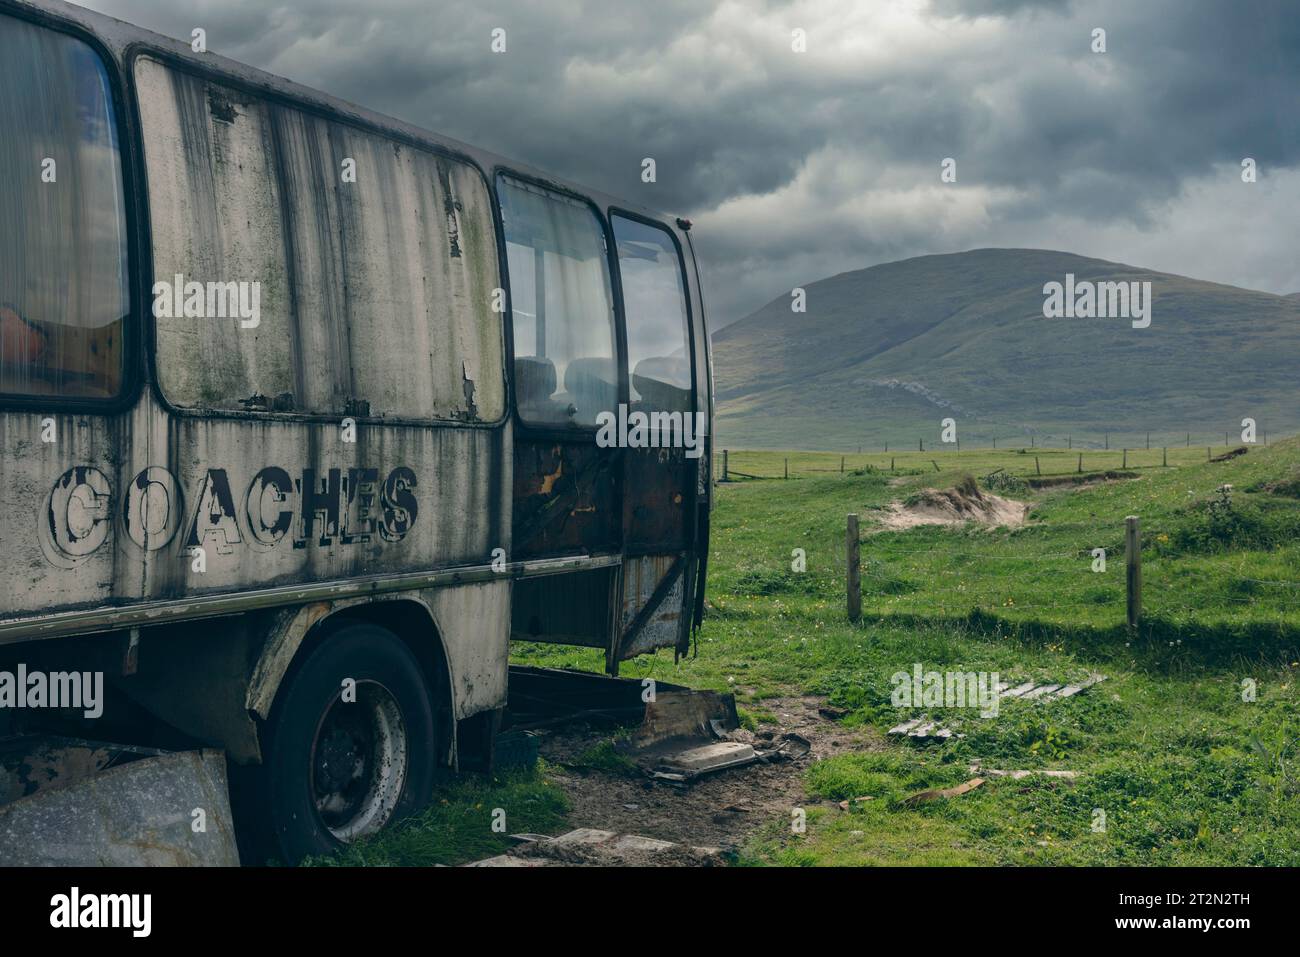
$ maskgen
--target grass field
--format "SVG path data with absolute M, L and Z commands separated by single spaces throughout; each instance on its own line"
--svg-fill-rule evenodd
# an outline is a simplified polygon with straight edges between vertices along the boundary
M 696 654 L 674 665 L 671 652 L 625 663 L 622 673 L 732 691 L 748 716 L 762 715 L 765 699 L 792 692 L 825 694 L 872 746 L 815 763 L 806 773 L 807 830 L 794 834 L 789 817 L 767 821 L 738 854 L 744 864 L 1300 864 L 1300 688 L 1300 442 L 1288 440 L 1223 463 L 1207 463 L 1204 449 L 1131 454 L 1127 467 L 1140 477 L 1075 487 L 1031 488 L 1026 479 L 1077 472 L 1077 453 L 1058 450 L 896 454 L 892 473 L 886 455 L 849 456 L 841 474 L 838 453 L 731 453 L 730 468 L 755 476 L 783 476 L 787 457 L 794 478 L 747 479 L 717 486 L 707 611 Z M 927 713 L 960 721 L 965 737 L 927 746 L 884 736 L 889 726 L 922 712 L 892 706 L 890 676 L 919 664 L 924 670 L 996 672 L 1005 680 L 1065 681 L 1100 671 L 1109 679 L 1086 692 L 1052 704 L 1006 701 L 996 719 L 930 708 Z M 995 493 L 1032 504 L 1022 528 L 928 527 L 883 532 L 875 522 L 891 502 L 999 469 Z M 415 863 L 463 859 L 450 826 L 466 804 L 482 806 L 502 789 L 523 795 L 557 827 L 564 816 L 541 771 L 521 780 L 469 783 L 413 830 L 440 829 L 438 840 L 386 835 L 352 858 Z M 995 778 L 962 797 L 911 807 L 901 802 L 911 792 L 965 782 L 975 761 L 989 768 L 1074 770 L 1076 780 Z M 1136 634 L 1125 628 L 1124 516 L 1140 515 L 1143 533 L 1144 619 Z M 845 615 L 845 514 L 862 516 L 863 619 L 853 626 Z M 601 670 L 601 653 L 559 646 L 517 645 L 516 661 Z M 1088 452 L 1084 472 L 1121 468 L 1119 453 Z M 1094 548 L 1106 548 L 1106 571 L 1094 571 Z M 806 553 L 806 571 L 791 570 L 795 548 Z M 829 802 L 869 797 L 843 812 Z

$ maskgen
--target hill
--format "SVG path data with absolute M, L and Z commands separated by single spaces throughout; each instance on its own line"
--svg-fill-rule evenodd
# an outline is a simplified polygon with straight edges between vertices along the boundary
M 1056 251 L 1028 249 L 981 249 L 956 254 L 925 256 L 840 274 L 806 285 L 807 313 L 794 313 L 787 293 L 713 336 L 720 444 L 753 448 L 916 447 L 918 439 L 938 444 L 941 419 L 951 416 L 965 445 L 1030 442 L 1100 446 L 1110 432 L 1112 444 L 1137 445 L 1150 430 L 1155 444 L 1175 444 L 1191 432 L 1193 445 L 1239 433 L 1245 416 L 1274 437 L 1300 430 L 1300 300 Z M 1138 330 L 1125 318 L 1044 318 L 1044 284 L 1065 281 L 1068 273 L 1078 282 L 1151 282 L 1151 324 Z

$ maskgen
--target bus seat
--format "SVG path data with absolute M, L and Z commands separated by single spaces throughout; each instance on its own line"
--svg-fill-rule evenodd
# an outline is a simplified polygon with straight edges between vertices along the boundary
M 592 422 L 597 414 L 603 411 L 616 412 L 618 397 L 618 376 L 614 358 L 606 357 L 587 357 L 570 360 L 564 376 L 565 388 L 582 421 Z
M 669 411 L 690 411 L 690 360 L 679 356 L 648 357 L 636 364 L 632 376 L 632 387 L 642 403 L 647 409 Z
M 524 418 L 548 420 L 555 419 L 552 398 L 557 386 L 557 374 L 553 361 L 546 357 L 530 356 L 516 356 L 514 360 L 517 404 Z

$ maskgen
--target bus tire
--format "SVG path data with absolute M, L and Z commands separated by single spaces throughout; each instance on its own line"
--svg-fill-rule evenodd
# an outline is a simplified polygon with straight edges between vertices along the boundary
M 423 807 L 430 797 L 436 775 L 436 712 L 422 669 L 409 648 L 391 632 L 372 624 L 351 624 L 331 633 L 290 669 L 280 688 L 264 731 L 261 765 L 250 769 L 254 819 L 253 845 L 259 852 L 291 864 L 308 856 L 334 853 L 353 841 L 369 835 Z

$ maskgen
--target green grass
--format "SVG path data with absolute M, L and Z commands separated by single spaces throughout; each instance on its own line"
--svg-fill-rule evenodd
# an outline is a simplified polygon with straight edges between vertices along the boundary
M 487 858 L 504 852 L 511 844 L 505 837 L 510 833 L 558 833 L 566 821 L 567 805 L 560 789 L 548 780 L 546 767 L 543 763 L 536 768 L 488 778 L 481 775 L 466 775 L 444 786 L 433 803 L 422 812 L 366 840 L 358 841 L 336 857 L 312 859 L 304 863 L 319 866 L 415 866 L 454 865 Z M 500 821 L 502 830 L 494 830 L 494 821 Z
M 625 662 L 622 673 L 735 692 L 746 727 L 757 728 L 777 720 L 764 700 L 791 692 L 825 694 L 866 737 L 867 747 L 813 764 L 806 773 L 807 802 L 764 823 L 738 856 L 742 865 L 989 864 L 1300 865 L 1300 650 L 1300 502 L 1293 488 L 1300 469 L 1300 442 L 1289 440 L 1224 463 L 1205 463 L 1203 449 L 1128 462 L 1142 478 L 1074 488 L 997 490 L 1032 502 L 1031 524 L 1023 529 L 930 528 L 880 533 L 872 520 L 890 502 L 1001 468 L 1016 477 L 1069 472 L 1073 453 L 1060 450 L 988 450 L 897 458 L 894 474 L 850 457 L 841 476 L 838 454 L 733 452 L 732 466 L 752 474 L 780 476 L 789 457 L 795 478 L 719 485 L 713 521 L 708 610 L 695 655 L 674 664 L 669 652 Z M 506 810 L 506 831 L 556 832 L 585 822 L 568 820 L 562 794 L 541 769 L 492 779 L 470 776 L 451 784 L 428 811 L 324 864 L 455 864 L 505 850 L 504 834 L 491 830 L 493 809 Z M 997 671 L 1003 680 L 1067 680 L 1102 671 L 1109 680 L 1077 696 L 1049 704 L 1009 701 L 994 720 L 934 708 L 928 713 L 960 723 L 966 737 L 935 746 L 896 741 L 884 731 L 917 711 L 892 706 L 890 675 L 919 663 L 926 670 Z M 1125 629 L 1123 519 L 1130 513 L 1142 519 L 1145 621 L 1136 635 Z M 908 807 L 909 794 L 966 781 L 975 760 L 992 769 L 1073 769 L 1077 780 L 996 778 L 960 797 Z M 844 612 L 844 520 L 849 511 L 862 515 L 863 621 L 851 626 Z M 602 651 L 518 642 L 515 661 L 601 671 Z M 626 762 L 606 741 L 577 757 L 574 766 L 601 773 L 625 774 Z M 1085 469 L 1119 468 L 1100 453 L 1085 453 Z M 1092 572 L 1094 547 L 1107 549 L 1107 571 Z M 806 572 L 791 570 L 793 549 L 806 551 Z M 1256 701 L 1242 700 L 1246 679 L 1256 686 Z M 807 818 L 802 833 L 791 828 L 797 809 Z M 835 803 L 865 797 L 843 812 Z M 1218 487 L 1233 484 L 1227 505 Z
M 624 754 L 618 751 L 613 741 L 605 740 L 587 749 L 574 760 L 572 767 L 581 770 L 597 771 L 616 776 L 629 776 L 639 773 L 636 764 Z
M 1290 440 L 1224 463 L 1205 463 L 1203 450 L 1136 462 L 1140 480 L 1021 492 L 1033 502 L 1030 525 L 1022 529 L 932 528 L 878 533 L 871 515 L 922 488 L 951 486 L 966 472 L 982 476 L 999 467 L 1018 475 L 1035 474 L 1032 454 L 984 451 L 936 456 L 942 471 L 897 457 L 898 472 L 838 472 L 838 454 L 732 452 L 732 467 L 754 474 L 782 476 L 787 456 L 797 478 L 720 485 L 713 520 L 708 612 L 695 657 L 648 656 L 624 664 L 623 673 L 733 691 L 756 724 L 765 698 L 791 692 L 820 693 L 849 711 L 844 723 L 866 729 L 875 749 L 831 757 L 808 771 L 807 830 L 794 834 L 788 817 L 768 821 L 740 856 L 745 864 L 1300 864 L 1300 775 L 1291 769 L 1299 757 L 1300 539 L 1293 534 L 1300 504 L 1285 488 L 1300 464 L 1300 443 Z M 1055 703 L 1006 702 L 996 720 L 957 715 L 968 737 L 932 747 L 887 739 L 884 730 L 913 713 L 890 705 L 890 675 L 918 663 L 927 670 L 996 671 L 1005 679 L 1062 681 L 1100 670 L 1110 680 L 1082 694 Z M 994 778 L 967 795 L 914 807 L 899 803 L 908 793 L 963 782 L 977 758 L 986 767 L 1071 769 L 1078 780 Z M 1136 635 L 1124 628 L 1124 516 L 1142 520 L 1145 621 Z M 853 627 L 844 613 L 844 515 L 862 515 L 863 621 Z M 514 648 L 516 661 L 599 670 L 604 661 L 597 651 L 531 644 Z M 1069 472 L 1069 451 L 1037 449 L 1043 472 Z M 1223 483 L 1232 483 L 1230 515 L 1214 519 L 1216 535 L 1205 535 Z M 1085 468 L 1110 469 L 1120 465 L 1085 452 Z M 822 802 L 872 796 L 846 812 Z M 1092 572 L 1095 547 L 1107 549 L 1107 571 Z M 806 551 L 807 571 L 790 570 L 795 548 Z M 1256 701 L 1242 701 L 1247 678 L 1258 688 Z M 1097 812 L 1105 812 L 1106 831 L 1093 831 Z

